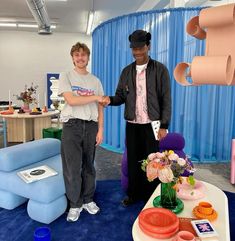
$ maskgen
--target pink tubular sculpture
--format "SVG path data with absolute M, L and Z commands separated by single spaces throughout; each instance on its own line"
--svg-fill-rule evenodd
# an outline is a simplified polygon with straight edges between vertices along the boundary
M 235 4 L 230 4 L 201 10 L 199 16 L 194 17 L 187 23 L 187 33 L 199 39 L 206 39 L 206 47 L 205 56 L 195 56 L 191 64 L 183 62 L 178 64 L 175 68 L 174 73 L 175 80 L 180 84 L 185 86 L 194 85 L 212 84 L 217 85 L 235 85 L 235 14 Z M 192 83 L 187 81 L 186 77 L 192 77 Z

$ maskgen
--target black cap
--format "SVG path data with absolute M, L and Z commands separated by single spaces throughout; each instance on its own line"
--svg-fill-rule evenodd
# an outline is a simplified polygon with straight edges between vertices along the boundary
M 134 48 L 143 47 L 146 43 L 147 47 L 150 43 L 151 38 L 151 34 L 150 33 L 143 30 L 138 30 L 134 31 L 130 36 L 129 34 L 130 48 Z

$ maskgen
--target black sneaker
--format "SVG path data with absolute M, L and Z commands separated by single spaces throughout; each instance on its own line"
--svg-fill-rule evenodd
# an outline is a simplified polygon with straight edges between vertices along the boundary
M 136 202 L 133 198 L 129 197 L 126 197 L 126 198 L 121 201 L 123 202 L 121 202 L 124 207 L 127 207 L 135 203 Z

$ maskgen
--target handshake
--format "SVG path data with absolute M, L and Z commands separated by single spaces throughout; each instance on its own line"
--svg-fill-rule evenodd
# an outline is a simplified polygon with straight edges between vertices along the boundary
M 97 99 L 98 103 L 104 107 L 105 107 L 110 104 L 110 100 L 109 96 L 97 96 L 98 98 Z

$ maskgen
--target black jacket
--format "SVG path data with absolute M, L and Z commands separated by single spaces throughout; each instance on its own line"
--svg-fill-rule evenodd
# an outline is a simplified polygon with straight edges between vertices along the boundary
M 157 120 L 161 120 L 161 128 L 167 129 L 169 125 L 171 117 L 171 101 L 170 80 L 168 71 L 166 67 L 161 63 L 150 58 L 147 66 L 146 73 L 147 103 L 148 115 L 151 121 Z M 125 67 L 122 72 L 119 81 L 115 94 L 115 96 L 110 96 L 111 105 L 116 106 L 125 103 L 125 111 L 124 116 L 126 120 L 132 121 L 135 119 L 136 101 L 136 62 L 133 63 Z

